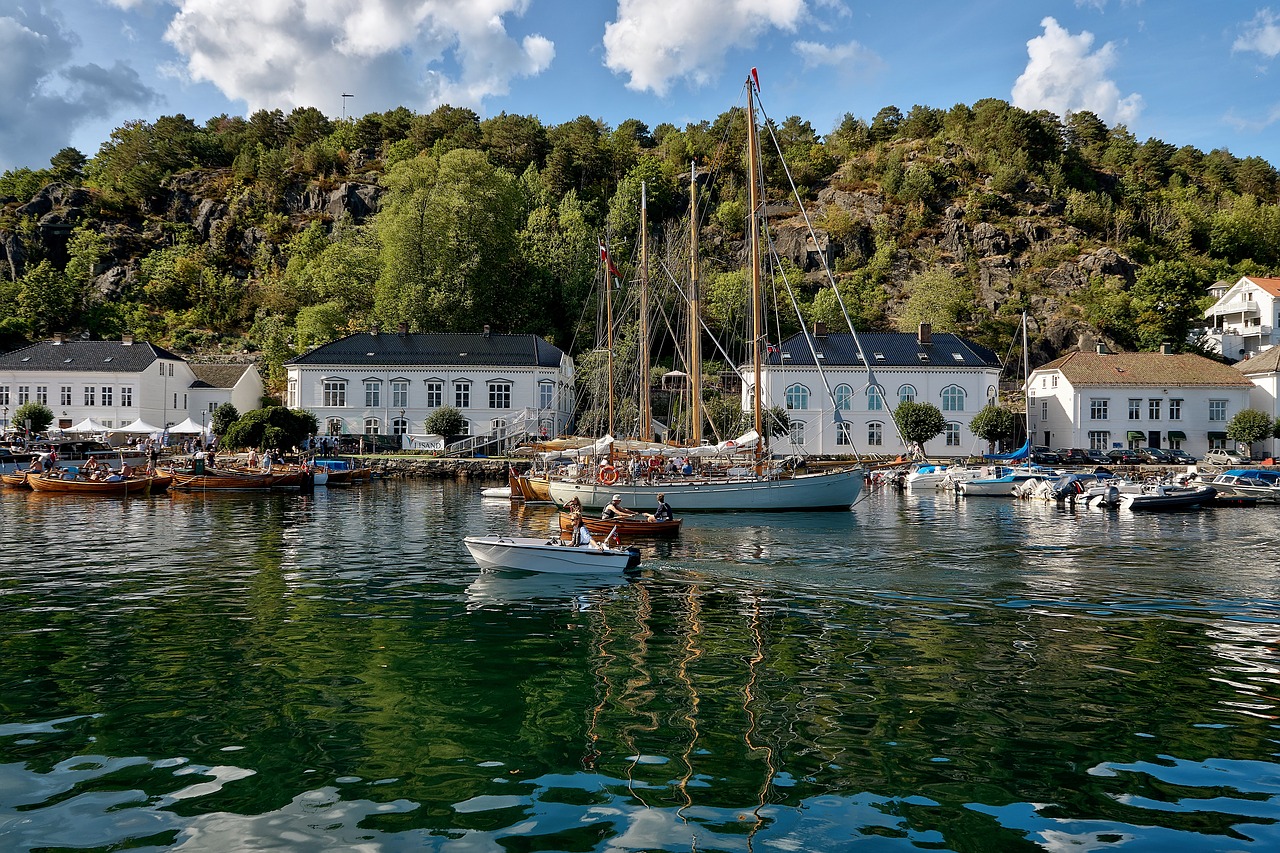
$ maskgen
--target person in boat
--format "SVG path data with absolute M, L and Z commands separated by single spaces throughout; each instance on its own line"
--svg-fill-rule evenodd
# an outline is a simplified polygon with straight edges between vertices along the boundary
M 42 474 L 44 470 L 43 460 L 44 456 L 43 454 L 40 456 L 33 457 L 27 470 L 28 473 L 37 474 Z
M 674 518 L 672 509 L 665 499 L 665 493 L 660 493 L 656 495 L 657 501 L 657 507 L 652 515 L 648 516 L 650 521 L 670 521 Z
M 124 480 L 124 479 L 119 472 L 112 471 L 109 475 L 105 477 L 104 482 L 120 482 Z
M 120 470 L 121 475 L 126 479 L 134 476 L 135 472 L 130 464 L 124 463 Z
M 614 494 L 611 499 L 611 502 L 603 509 L 601 517 L 606 520 L 621 520 L 633 517 L 636 513 L 626 509 L 621 503 L 622 498 L 620 494 Z
M 246 466 L 251 469 L 259 467 L 259 458 L 256 449 L 250 447 L 246 460 Z
M 582 509 L 581 500 L 575 496 L 566 503 L 564 507 L 564 511 L 574 514 L 580 514 Z
M 573 528 L 570 540 L 570 545 L 577 547 L 587 547 L 602 548 L 602 545 L 594 540 L 586 526 L 583 518 L 580 513 L 576 513 L 573 517 Z

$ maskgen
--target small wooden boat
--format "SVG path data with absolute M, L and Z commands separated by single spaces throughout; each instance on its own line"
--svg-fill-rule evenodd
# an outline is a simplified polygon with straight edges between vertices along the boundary
M 312 461 L 316 467 L 324 469 L 327 473 L 327 486 L 348 485 L 368 482 L 371 478 L 371 469 L 367 467 L 360 467 L 345 459 L 325 458 L 318 458 Z
M 638 538 L 668 538 L 678 535 L 683 519 L 678 518 L 662 521 L 648 521 L 644 517 L 616 520 L 590 518 L 583 516 L 584 525 L 593 536 L 598 537 L 608 536 L 616 529 L 619 539 Z M 559 517 L 559 528 L 564 535 L 573 531 L 573 513 L 560 512 Z
M 155 493 L 167 491 L 173 480 L 173 474 L 166 472 L 158 472 L 150 476 L 151 482 L 151 493 Z
M 197 473 L 193 470 L 174 470 L 169 488 L 176 491 L 228 491 L 269 490 L 276 475 L 263 472 L 243 472 L 223 469 L 207 468 L 201 473 Z
M 484 536 L 469 536 L 464 538 L 464 544 L 474 560 L 483 568 L 567 574 L 618 573 L 637 567 L 640 561 L 640 552 L 635 549 L 623 549 L 573 546 L 531 537 L 512 537 L 492 534 Z
M 80 495 L 104 495 L 108 496 L 145 495 L 149 493 L 151 486 L 151 478 L 146 476 L 125 478 L 116 481 L 71 479 L 42 475 L 29 477 L 26 482 L 36 491 Z
M 32 488 L 27 482 L 28 472 L 26 470 L 0 474 L 0 480 L 5 486 L 15 488 Z

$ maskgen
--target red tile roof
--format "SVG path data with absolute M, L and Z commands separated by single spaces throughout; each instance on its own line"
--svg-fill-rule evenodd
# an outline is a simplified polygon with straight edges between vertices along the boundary
M 1248 276 L 1248 280 L 1267 292 L 1276 297 L 1280 297 L 1280 278 L 1267 278 Z

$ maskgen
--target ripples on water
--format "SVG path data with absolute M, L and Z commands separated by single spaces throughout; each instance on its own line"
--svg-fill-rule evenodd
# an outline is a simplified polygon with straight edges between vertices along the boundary
M 0 495 L 0 517 L 8 544 L 0 564 L 0 849 L 7 850 L 790 850 L 891 849 L 1280 850 L 1280 765 L 1276 761 L 1276 645 L 1280 637 L 1274 507 L 1141 516 L 980 499 L 875 494 L 851 513 L 692 516 L 678 541 L 646 546 L 645 571 L 630 581 L 480 574 L 459 543 L 464 534 L 493 530 L 546 531 L 550 511 L 479 500 L 469 486 L 380 482 L 366 489 L 318 491 L 315 496 L 229 496 L 90 501 L 8 492 Z

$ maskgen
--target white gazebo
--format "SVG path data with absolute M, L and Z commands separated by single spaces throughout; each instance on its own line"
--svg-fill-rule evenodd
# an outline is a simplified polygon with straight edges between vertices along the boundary
M 90 417 L 63 431 L 65 432 L 89 434 L 100 434 L 109 431 L 109 428 Z
M 212 428 L 195 422 L 189 417 L 181 423 L 169 428 L 168 431 L 171 435 L 202 435 L 206 437 L 212 435 Z

